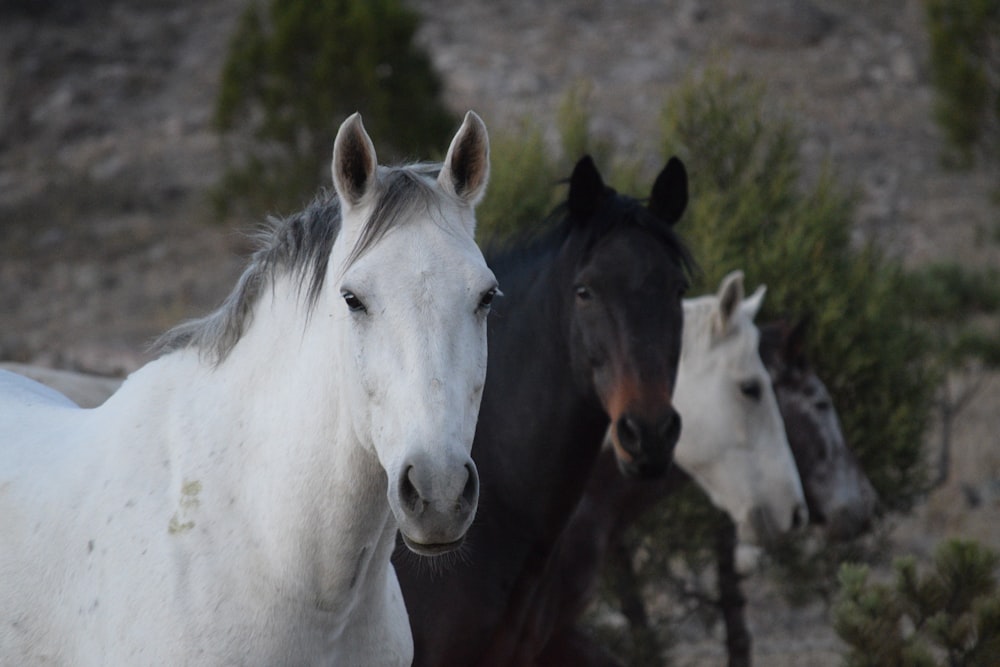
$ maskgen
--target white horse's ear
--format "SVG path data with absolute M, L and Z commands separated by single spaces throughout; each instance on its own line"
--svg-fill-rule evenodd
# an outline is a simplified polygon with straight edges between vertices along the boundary
M 438 180 L 441 187 L 473 207 L 481 201 L 485 194 L 490 171 L 488 134 L 485 124 L 475 112 L 468 111 L 460 128 L 453 139 L 447 152 Z
M 338 131 L 334 145 L 332 165 L 332 175 L 335 189 L 345 210 L 358 205 L 373 184 L 377 166 L 377 159 L 373 143 L 364 128 L 360 114 L 356 112 L 344 121 Z
M 748 297 L 743 301 L 742 308 L 751 321 L 755 318 L 761 308 L 763 300 L 767 290 L 766 285 L 760 285 L 750 297 Z
M 722 336 L 728 331 L 733 317 L 739 308 L 744 298 L 744 275 L 742 271 L 736 270 L 726 275 L 723 279 L 717 293 L 718 303 L 717 309 L 713 316 L 713 332 L 718 336 Z

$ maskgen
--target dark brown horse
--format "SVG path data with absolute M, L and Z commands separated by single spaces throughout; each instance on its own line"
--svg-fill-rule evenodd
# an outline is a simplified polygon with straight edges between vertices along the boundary
M 854 455 L 846 445 L 829 392 L 809 364 L 803 349 L 804 328 L 781 321 L 761 327 L 759 351 L 770 375 L 807 500 L 811 521 L 825 525 L 828 539 L 849 539 L 868 528 L 876 510 L 877 495 Z M 579 630 L 576 623 L 594 595 L 601 569 L 608 557 L 621 557 L 622 535 L 633 520 L 691 480 L 676 466 L 666 477 L 655 480 L 628 480 L 619 475 L 606 452 L 602 452 L 584 495 L 559 543 L 559 566 L 548 589 L 550 596 L 539 612 L 552 615 L 554 631 L 534 664 L 547 666 L 616 667 L 622 663 Z M 735 530 L 731 523 L 720 529 L 716 546 L 722 595 L 731 601 L 726 622 L 731 649 L 749 656 L 749 637 L 742 623 L 743 598 L 734 568 Z M 637 594 L 622 603 L 627 617 L 638 626 L 645 623 L 645 611 Z
M 630 476 L 657 476 L 668 470 L 681 422 L 671 403 L 680 350 L 683 317 L 682 296 L 687 286 L 691 259 L 673 229 L 687 204 L 687 176 L 679 160 L 671 159 L 656 180 L 646 205 L 607 188 L 589 156 L 577 163 L 569 182 L 568 199 L 539 236 L 488 255 L 505 296 L 494 304 L 489 331 L 488 373 L 472 452 L 482 480 L 479 511 L 459 556 L 443 566 L 397 552 L 395 563 L 410 616 L 415 646 L 415 665 L 519 665 L 529 663 L 549 628 L 535 626 L 534 606 L 543 599 L 554 565 L 550 558 L 558 538 L 578 502 L 610 426 L 616 468 Z

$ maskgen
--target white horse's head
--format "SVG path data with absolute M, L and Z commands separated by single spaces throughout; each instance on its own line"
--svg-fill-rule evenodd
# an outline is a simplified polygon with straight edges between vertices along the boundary
M 751 297 L 744 299 L 743 272 L 733 272 L 724 278 L 717 295 L 686 300 L 684 335 L 675 402 L 685 424 L 674 461 L 706 491 L 714 504 L 728 513 L 737 525 L 741 542 L 764 544 L 795 527 L 806 525 L 807 513 L 803 491 L 768 373 L 758 353 L 759 332 L 753 320 L 760 307 L 766 290 L 761 286 Z
M 340 325 L 345 365 L 340 381 L 356 391 L 356 411 L 350 417 L 361 440 L 371 445 L 388 478 L 388 503 L 408 547 L 425 556 L 450 550 L 460 543 L 474 516 L 478 500 L 478 475 L 470 454 L 486 370 L 486 318 L 499 287 L 474 240 L 474 207 L 484 195 L 489 171 L 489 149 L 486 129 L 479 117 L 470 111 L 450 146 L 443 165 L 388 169 L 377 165 L 374 147 L 357 113 L 342 124 L 335 141 L 332 178 L 342 206 L 342 236 L 332 250 L 325 292 L 339 302 L 331 305 L 331 315 Z

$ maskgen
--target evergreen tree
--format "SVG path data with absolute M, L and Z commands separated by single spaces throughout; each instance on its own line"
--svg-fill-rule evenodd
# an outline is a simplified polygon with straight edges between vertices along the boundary
M 1000 0 L 925 0 L 931 51 L 930 57 L 931 77 L 936 93 L 935 115 L 961 162 L 967 164 L 980 157 L 1000 168 Z
M 399 0 L 270 0 L 265 7 L 254 1 L 248 6 L 231 41 L 223 71 L 215 112 L 216 127 L 227 139 L 229 165 L 216 198 L 223 211 L 230 197 L 253 200 L 255 209 L 298 206 L 324 182 L 339 122 L 355 111 L 361 111 L 368 132 L 379 141 L 381 162 L 389 162 L 442 151 L 456 122 L 440 101 L 441 83 L 425 53 L 413 43 L 419 17 Z
M 857 565 L 845 565 L 840 572 L 841 592 L 834 610 L 836 632 L 849 646 L 845 664 L 849 667 L 943 666 L 952 667 L 991 667 L 1000 663 L 1000 600 L 997 576 L 1000 555 L 973 541 L 949 540 L 938 546 L 930 571 L 919 574 L 913 557 L 900 558 L 894 563 L 895 581 L 890 584 L 869 581 L 868 567 Z

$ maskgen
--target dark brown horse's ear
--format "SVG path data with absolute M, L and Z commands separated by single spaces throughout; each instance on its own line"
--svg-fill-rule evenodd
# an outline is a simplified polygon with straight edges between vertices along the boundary
M 585 155 L 577 163 L 570 177 L 568 203 L 570 213 L 574 216 L 582 218 L 587 218 L 597 209 L 606 192 L 606 187 L 601 176 L 596 167 L 591 156 Z
M 651 213 L 673 226 L 680 218 L 687 207 L 688 199 L 688 180 L 686 170 L 681 160 L 676 157 L 671 157 L 659 175 L 654 183 L 648 206 Z

